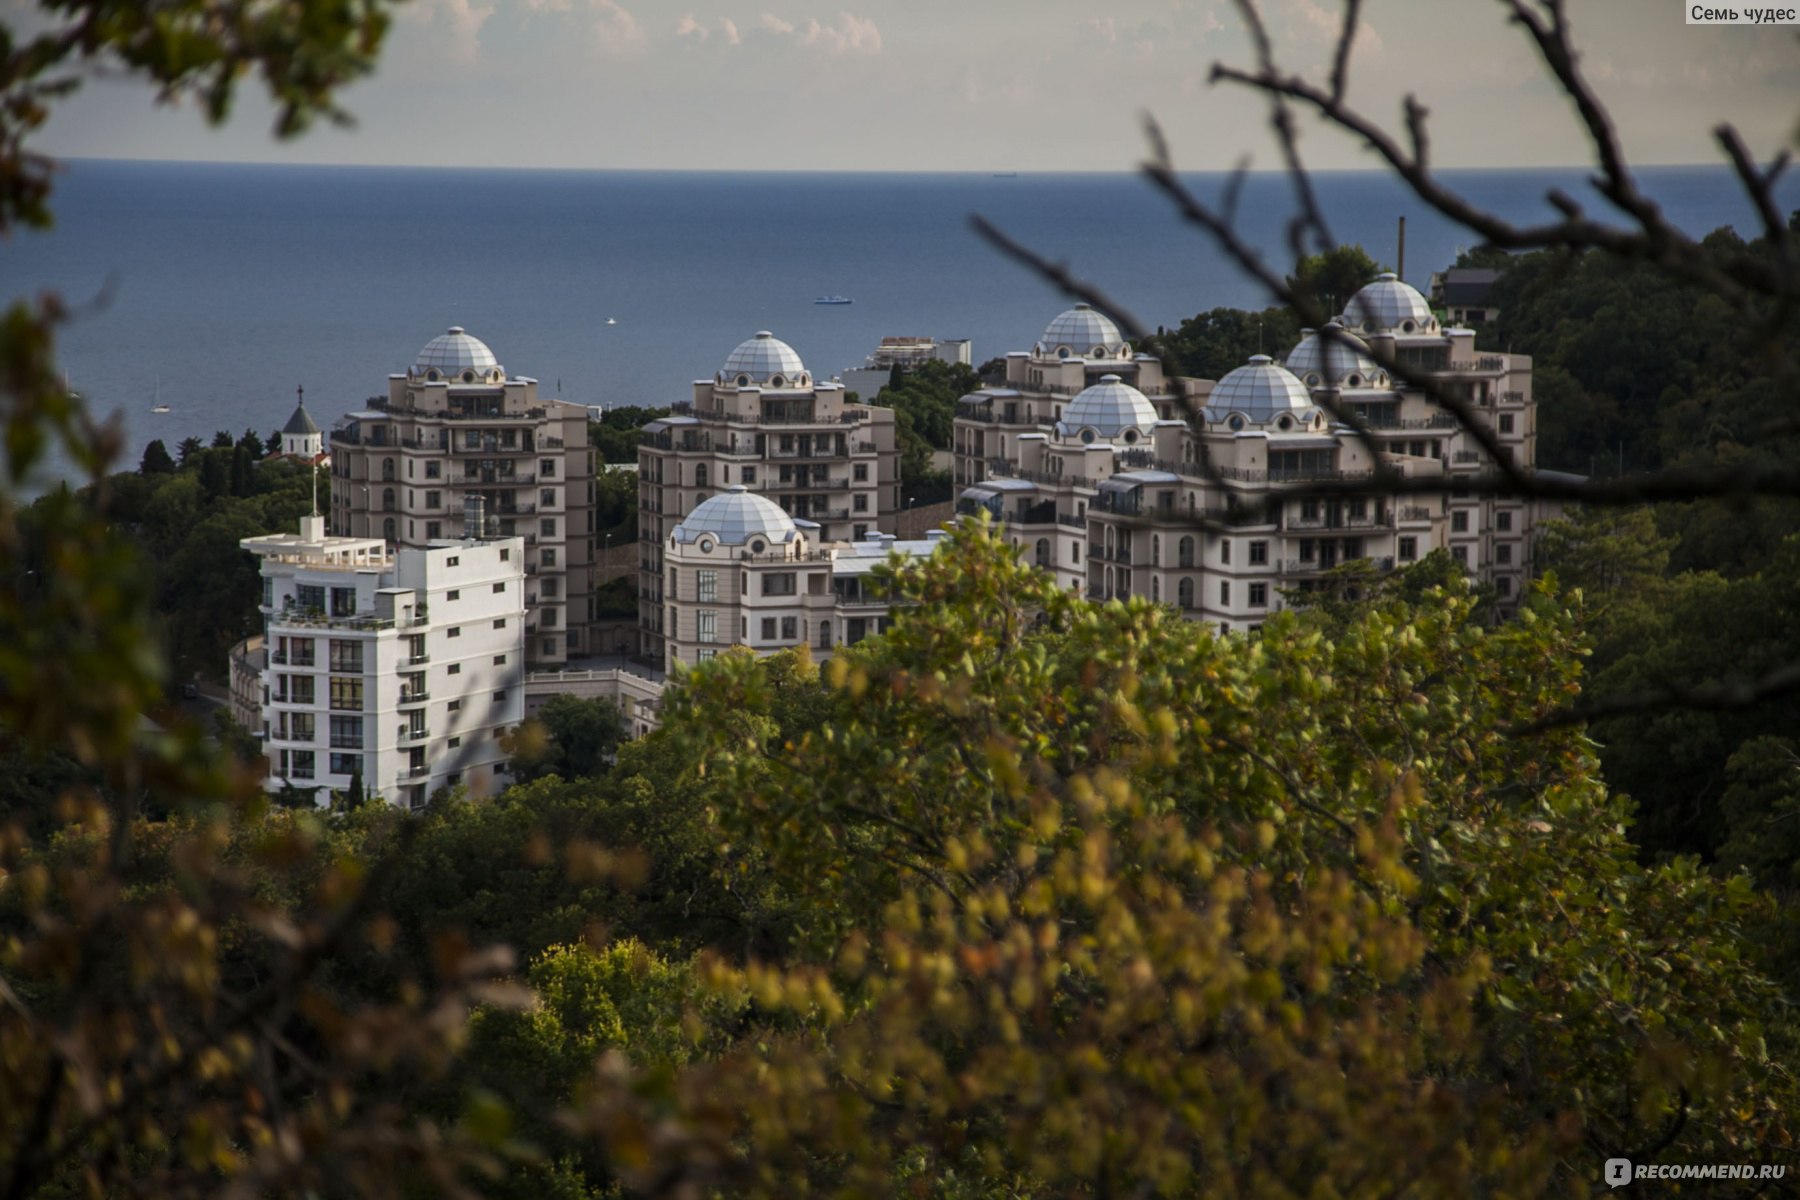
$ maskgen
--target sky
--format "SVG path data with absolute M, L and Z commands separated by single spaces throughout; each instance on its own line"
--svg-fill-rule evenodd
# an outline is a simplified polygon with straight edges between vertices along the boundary
M 1278 167 L 1260 101 L 1238 88 L 1207 83 L 1214 62 L 1249 66 L 1248 40 L 1232 0 L 520 0 L 411 0 L 399 7 L 376 73 L 342 93 L 355 128 L 318 128 L 291 143 L 271 139 L 271 108 L 249 89 L 225 128 L 208 128 L 194 106 L 156 106 L 149 89 L 102 71 L 54 113 L 36 147 L 62 156 L 486 167 L 771 170 L 1126 171 L 1144 158 L 1143 114 L 1161 122 L 1179 168 Z M 1641 164 L 1719 161 L 1711 130 L 1722 119 L 1735 123 L 1759 157 L 1792 144 L 1800 111 L 1800 41 L 1795 28 L 1685 25 L 1682 0 L 1568 0 L 1583 68 L 1618 120 L 1630 159 Z M 1442 167 L 1577 165 L 1592 159 L 1568 103 L 1554 92 L 1528 43 L 1494 0 L 1367 0 L 1351 64 L 1350 101 L 1394 129 L 1404 95 L 1414 92 L 1430 107 L 1435 162 Z M 1321 78 L 1341 17 L 1330 0 L 1260 0 L 1283 66 Z M 1368 152 L 1340 134 L 1303 122 L 1303 151 L 1314 168 L 1374 166 Z M 0 17 L 17 28 L 36 22 L 27 0 L 0 0 Z

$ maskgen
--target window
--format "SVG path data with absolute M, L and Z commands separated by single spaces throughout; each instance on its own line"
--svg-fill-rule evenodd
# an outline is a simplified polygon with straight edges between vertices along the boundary
M 362 672 L 362 642 L 333 639 L 329 643 L 328 651 L 330 669 L 335 672 Z
M 1496 564 L 1501 565 L 1510 565 L 1512 561 L 1512 555 L 1513 547 L 1509 544 L 1500 544 L 1495 547 Z
M 461 674 L 461 663 L 452 663 L 447 668 L 447 675 L 453 676 Z
M 1152 534 L 1151 543 L 1151 566 L 1161 566 L 1160 540 L 1160 536 Z
M 502 704 L 506 702 L 507 696 L 507 692 L 504 688 L 493 693 L 493 704 Z
M 556 598 L 559 593 L 559 581 L 554 577 L 545 577 L 540 582 L 542 596 L 546 599 Z
M 500 561 L 505 562 L 510 561 L 510 548 L 501 548 L 499 552 Z
M 546 538 L 555 538 L 557 526 L 555 518 L 542 518 L 540 521 L 540 535 Z
M 460 627 L 449 627 L 446 632 L 447 638 L 459 638 L 461 634 Z
M 554 656 L 557 652 L 557 644 L 555 638 L 544 638 L 541 642 L 541 651 L 544 656 Z
M 853 496 L 853 511 L 858 512 L 867 512 L 867 495 L 862 493 L 858 493 Z
M 442 536 L 442 522 L 434 521 L 427 522 L 427 540 L 439 540 Z
M 1505 597 L 1511 596 L 1512 592 L 1512 578 L 1503 576 L 1495 579 L 1495 584 L 1498 595 Z
M 542 565 L 546 567 L 555 567 L 557 560 L 557 551 L 553 548 L 547 548 L 542 551 L 541 558 Z
M 454 568 L 458 566 L 460 561 L 459 556 L 448 556 L 446 559 L 446 567 L 450 568 Z
M 768 641 L 775 640 L 777 623 L 775 618 L 763 618 L 761 622 L 761 636 L 763 640 Z
M 1320 505 L 1318 500 L 1302 500 L 1300 516 L 1303 521 L 1317 521 L 1320 517 Z
M 697 588 L 696 599 L 701 602 L 716 602 L 718 598 L 717 591 L 718 571 L 702 569 L 696 572 Z
M 1049 568 L 1052 564 L 1051 542 L 1047 538 L 1039 538 L 1035 546 L 1035 557 L 1036 565 L 1041 568 Z
M 311 780 L 315 777 L 315 763 L 316 755 L 314 751 L 305 750 L 303 751 L 294 751 L 291 756 L 291 767 L 290 778 Z
M 1249 543 L 1249 564 L 1254 565 L 1266 565 L 1268 560 L 1268 543 L 1264 540 L 1254 540 Z
M 1417 556 L 1417 540 L 1415 536 L 1401 536 L 1398 540 L 1398 557 L 1403 561 L 1414 561 Z
M 449 701 L 447 705 L 447 711 L 452 712 L 456 712 L 460 711 L 462 702 L 460 698 Z
M 291 676 L 291 702 L 295 704 L 311 704 L 315 702 L 314 677 L 305 675 Z
M 1220 560 L 1222 564 L 1231 564 L 1231 539 L 1221 539 L 1220 550 Z
M 547 507 L 553 507 L 556 503 L 556 490 L 547 488 L 540 491 L 540 505 Z
M 494 655 L 493 661 L 493 665 L 500 666 L 506 665 L 507 661 L 507 654 Z
M 798 636 L 798 618 L 791 616 L 781 618 L 781 635 L 784 640 L 796 640 Z
M 441 476 L 441 463 L 436 460 L 431 460 L 426 462 L 425 467 L 425 474 L 427 479 L 439 479 Z
M 853 465 L 853 478 L 855 482 L 866 482 L 868 478 L 868 467 L 866 463 L 857 463 Z
M 291 715 L 291 740 L 305 742 L 312 742 L 316 735 L 315 715 L 311 713 L 297 712 Z
M 1299 561 L 1305 563 L 1314 562 L 1316 550 L 1315 539 L 1300 539 L 1299 548 Z
M 1221 580 L 1219 590 L 1219 603 L 1227 606 L 1230 602 L 1230 582 Z
M 397 506 L 396 495 L 396 489 L 391 487 L 383 488 L 382 497 L 382 510 L 391 512 L 395 510 Z
M 330 681 L 330 706 L 333 710 L 359 712 L 363 710 L 363 679 L 359 676 L 331 676 Z
M 756 483 L 756 467 L 747 465 L 742 468 L 742 481 L 745 485 Z
M 539 472 L 542 477 L 547 479 L 556 477 L 556 468 L 557 464 L 555 459 L 541 459 L 539 465 Z
M 1510 532 L 1513 527 L 1513 514 L 1509 512 L 1500 512 L 1495 515 L 1495 529 L 1500 532 Z
M 1451 513 L 1451 531 L 1459 533 L 1467 532 L 1469 527 L 1467 510 L 1459 510 Z
M 331 753 L 329 757 L 329 769 L 332 774 L 351 776 L 359 774 L 361 770 L 361 755 L 352 754 Z
M 507 625 L 507 618 L 499 618 L 494 620 L 493 624 L 493 628 L 498 629 L 504 629 Z
M 445 599 L 449 602 L 453 602 L 460 599 L 460 589 L 452 589 L 447 592 Z
M 858 524 L 853 527 L 853 539 L 858 541 L 862 540 L 867 536 L 868 528 L 867 524 Z
M 1460 565 L 1467 566 L 1467 547 L 1463 545 L 1456 545 L 1451 548 L 1452 559 Z
M 441 493 L 436 490 L 428 490 L 425 494 L 425 505 L 427 508 L 434 509 L 441 507 Z
M 779 573 L 767 573 L 762 576 L 762 594 L 766 596 L 790 596 L 796 594 L 796 574 L 792 572 L 781 572 Z
M 703 462 L 695 464 L 694 473 L 694 486 L 701 488 L 709 487 L 709 473 L 707 464 Z
M 1249 604 L 1253 607 L 1267 607 L 1267 583 L 1256 582 L 1249 585 Z
M 325 607 L 325 590 L 323 586 L 303 584 L 298 584 L 295 588 L 295 605 L 302 609 L 323 612 Z
M 461 736 L 451 736 L 448 740 L 447 744 L 448 748 L 456 748 L 460 746 L 461 742 Z
M 546 628 L 554 627 L 557 623 L 557 610 L 553 608 L 547 608 L 542 611 L 541 623 Z M 504 619 L 495 623 L 496 628 L 504 628 Z
M 363 719 L 358 717 L 330 716 L 329 721 L 330 746 L 336 749 L 345 749 L 360 750 L 364 746 Z
M 1190 578 L 1181 578 L 1177 584 L 1177 600 L 1180 607 L 1184 609 L 1189 609 L 1193 608 L 1194 592 L 1194 581 Z
M 710 643 L 717 640 L 717 612 L 710 610 L 703 610 L 697 613 L 697 641 Z
M 1190 568 L 1194 566 L 1194 539 L 1190 536 L 1183 536 L 1178 543 L 1178 566 L 1184 568 Z
M 1499 416 L 1499 432 L 1502 434 L 1512 434 L 1514 431 L 1514 416 L 1511 414 L 1503 414 Z
M 356 611 L 356 590 L 352 588 L 333 587 L 330 591 L 331 597 L 331 615 L 336 616 L 353 616 Z
M 1079 542 L 1073 542 L 1070 544 L 1071 552 L 1071 560 L 1073 564 L 1079 565 L 1081 560 L 1081 546 Z

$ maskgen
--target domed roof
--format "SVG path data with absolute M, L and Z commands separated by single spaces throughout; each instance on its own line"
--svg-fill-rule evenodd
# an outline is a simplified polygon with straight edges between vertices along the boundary
M 772 386 L 804 386 L 805 365 L 794 349 L 765 329 L 736 347 L 728 357 L 719 374 L 719 382 L 736 383 L 742 380 L 741 386 L 769 386 L 778 376 L 781 381 Z
M 305 408 L 302 400 L 280 432 L 285 435 L 305 436 L 318 435 L 322 432 Z
M 724 546 L 744 546 L 754 537 L 762 537 L 775 544 L 786 544 L 798 537 L 798 529 L 791 517 L 776 504 L 762 496 L 748 492 L 742 484 L 737 484 L 697 505 L 674 529 L 673 536 L 678 543 L 696 542 L 702 534 L 712 534 Z
M 1066 348 L 1070 357 L 1120 357 L 1128 348 L 1115 323 L 1105 315 L 1083 303 L 1061 313 L 1046 328 L 1037 345 L 1037 352 L 1043 355 L 1057 355 L 1059 348 Z
M 1113 438 L 1131 428 L 1146 433 L 1159 419 L 1154 406 L 1139 390 L 1125 383 L 1116 375 L 1104 375 L 1099 382 L 1084 389 L 1071 401 L 1057 424 L 1057 433 L 1066 436 L 1076 435 L 1089 427 L 1101 438 Z
M 1228 372 L 1215 386 L 1206 402 L 1207 418 L 1211 422 L 1226 421 L 1234 412 L 1257 424 L 1266 424 L 1285 414 L 1299 415 L 1313 409 L 1313 402 L 1307 389 L 1300 379 L 1265 355 L 1251 356 L 1246 365 Z
M 1302 340 L 1287 357 L 1285 365 L 1288 371 L 1301 378 L 1309 388 L 1328 387 L 1388 387 L 1388 374 L 1370 355 L 1366 343 L 1346 330 L 1337 322 L 1329 322 L 1325 330 L 1337 332 L 1336 338 L 1307 330 Z
M 1405 335 L 1437 332 L 1437 323 L 1424 296 L 1392 273 L 1383 273 L 1356 293 L 1345 306 L 1342 322 L 1346 327 L 1366 334 L 1379 332 Z
M 442 376 L 453 380 L 461 378 L 465 371 L 472 371 L 484 382 L 490 382 L 493 376 L 505 373 L 489 347 L 479 339 L 469 334 L 461 326 L 452 326 L 447 332 L 432 339 L 416 354 L 413 369 L 414 374 L 424 375 L 434 370 Z

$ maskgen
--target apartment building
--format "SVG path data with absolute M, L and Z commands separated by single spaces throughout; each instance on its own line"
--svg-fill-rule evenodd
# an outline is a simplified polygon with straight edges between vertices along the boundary
M 941 535 L 901 542 L 892 535 L 872 531 L 856 542 L 823 542 L 817 523 L 792 517 L 780 507 L 739 482 L 696 506 L 669 534 L 662 549 L 665 566 L 663 626 L 668 664 L 695 665 L 736 644 L 765 653 L 802 644 L 823 651 L 883 632 L 889 620 L 890 603 L 871 582 L 871 572 L 895 553 L 916 557 L 933 552 Z
M 240 545 L 261 559 L 263 632 L 260 719 L 269 763 L 268 790 L 298 789 L 323 805 L 359 777 L 366 797 L 409 808 L 418 808 L 439 788 L 462 783 L 479 797 L 503 787 L 506 756 L 498 739 L 524 718 L 526 547 L 523 537 L 442 540 L 428 547 L 392 549 L 386 538 L 328 536 L 323 516 L 302 517 L 299 533 L 245 538 Z
M 1033 562 L 1096 599 L 1143 595 L 1226 630 L 1251 630 L 1284 604 L 1283 592 L 1315 585 L 1339 563 L 1362 560 L 1381 571 L 1401 567 L 1441 548 L 1497 593 L 1502 612 L 1512 609 L 1531 571 L 1531 530 L 1555 511 L 1527 500 L 1479 495 L 1471 485 L 1495 464 L 1452 414 L 1386 370 L 1382 360 L 1427 373 L 1466 402 L 1514 465 L 1534 470 L 1536 434 L 1528 357 L 1475 352 L 1473 331 L 1442 327 L 1419 292 L 1389 274 L 1358 291 L 1328 333 L 1308 331 L 1282 364 L 1260 354 L 1217 381 L 1162 380 L 1158 373 L 1113 370 L 1129 356 L 1105 317 L 1080 308 L 1061 315 L 1030 353 L 1009 357 L 1008 385 L 964 396 L 955 426 L 961 511 L 983 509 L 1007 523 L 1009 536 Z M 1429 493 L 1383 492 L 1376 481 L 1383 476 L 1433 484 Z M 1345 483 L 1370 485 L 1368 494 L 1343 495 Z
M 672 415 L 647 424 L 639 448 L 640 624 L 645 653 L 658 660 L 667 658 L 673 631 L 667 627 L 664 549 L 676 527 L 708 499 L 735 487 L 764 498 L 778 511 L 816 531 L 809 539 L 819 543 L 859 541 L 874 532 L 892 532 L 899 505 L 899 458 L 892 410 L 848 401 L 842 383 L 814 378 L 792 346 L 762 330 L 735 348 L 712 378 L 695 381 L 691 399 L 673 406 Z
M 594 473 L 585 406 L 540 397 L 536 379 L 508 375 L 489 347 L 459 326 L 427 342 L 406 372 L 390 376 L 388 393 L 338 421 L 329 436 L 333 477 L 331 527 L 338 536 L 381 540 L 393 547 L 421 547 L 479 532 L 464 527 L 465 500 L 476 495 L 500 537 L 522 537 L 527 581 L 527 656 L 534 665 L 552 666 L 600 649 L 593 636 Z

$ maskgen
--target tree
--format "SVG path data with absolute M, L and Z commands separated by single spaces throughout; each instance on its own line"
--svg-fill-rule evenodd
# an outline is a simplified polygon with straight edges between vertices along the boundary
M 253 459 L 262 459 L 267 452 L 263 441 L 252 428 L 246 428 L 239 440 L 238 445 L 247 447 Z
M 179 461 L 181 467 L 185 468 L 193 457 L 202 450 L 203 445 L 197 437 L 191 436 L 182 440 L 178 447 Z
M 1303 301 L 1302 310 L 1335 314 L 1343 311 L 1349 299 L 1363 286 L 1388 268 L 1377 263 L 1358 245 L 1340 245 L 1299 259 L 1293 274 L 1287 278 L 1288 289 Z
M 547 701 L 534 717 L 528 719 L 512 736 L 511 772 L 519 782 L 528 782 L 551 774 L 568 779 L 588 778 L 601 773 L 626 731 L 626 721 L 616 703 L 605 699 L 585 699 L 569 694 L 558 694 Z
M 1255 313 L 1221 307 L 1187 319 L 1173 332 L 1158 331 L 1158 344 L 1174 358 L 1180 372 L 1191 377 L 1217 379 L 1236 367 L 1243 366 L 1252 355 L 1269 353 L 1294 344 L 1299 338 L 1299 324 L 1288 309 L 1274 307 Z
M 211 448 L 222 449 L 231 449 L 235 444 L 235 440 L 228 430 L 216 431 L 211 443 Z
M 140 474 L 172 474 L 176 469 L 176 464 L 161 439 L 154 439 L 146 447 L 139 468 Z
M 233 450 L 230 466 L 230 495 L 237 497 L 247 497 L 255 494 L 256 487 L 255 465 L 256 459 L 248 445 L 240 443 Z

